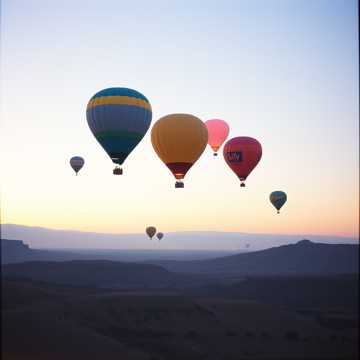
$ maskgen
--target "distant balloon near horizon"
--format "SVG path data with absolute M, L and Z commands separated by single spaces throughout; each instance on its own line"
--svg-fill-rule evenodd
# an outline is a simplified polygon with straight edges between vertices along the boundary
M 152 111 L 151 106 L 147 98 L 139 92 L 129 88 L 116 87 L 104 89 L 98 92 L 89 100 L 86 111 L 87 121 L 90 129 L 97 140 L 112 160 L 117 165 L 113 172 L 116 176 L 122 174 L 122 170 L 120 166 L 143 138 L 150 126 L 152 115 Z
M 156 235 L 159 241 L 163 238 L 164 234 L 162 232 L 158 232 Z
M 287 195 L 285 192 L 281 191 L 275 191 L 271 193 L 269 197 L 270 201 L 275 208 L 277 209 L 277 212 L 279 215 L 281 207 L 286 203 L 287 199 Z
M 223 155 L 226 162 L 231 169 L 237 176 L 240 180 L 241 183 L 240 186 L 243 187 L 245 186 L 245 181 L 254 168 L 256 167 L 262 156 L 262 147 L 260 143 L 256 139 L 249 137 L 241 136 L 243 137 L 236 137 L 229 140 L 226 143 L 223 150 Z
M 156 229 L 154 226 L 150 226 L 146 228 L 146 234 L 150 237 L 148 238 L 152 239 L 154 235 L 155 235 L 157 230 Z
M 75 172 L 76 174 L 76 176 L 83 166 L 85 161 L 84 160 L 82 157 L 79 156 L 75 156 L 70 159 L 70 165 Z
M 229 134 L 229 127 L 227 123 L 223 120 L 219 119 L 210 119 L 205 122 L 208 132 L 208 143 L 212 149 L 214 153 L 213 152 L 214 156 L 217 156 L 217 153 L 219 149 L 222 145 L 228 136 Z
M 186 174 L 198 159 L 204 151 L 206 147 L 208 139 L 208 132 L 204 123 L 198 118 L 189 114 L 170 114 L 159 119 L 153 126 L 151 132 L 151 139 L 153 147 L 158 156 L 169 169 L 177 180 L 175 185 L 176 189 L 184 187 L 183 180 Z

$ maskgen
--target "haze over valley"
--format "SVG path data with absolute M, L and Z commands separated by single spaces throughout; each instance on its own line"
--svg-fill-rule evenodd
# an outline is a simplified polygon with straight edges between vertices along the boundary
M 2 224 L 2 237 L 6 239 L 15 239 L 23 240 L 33 248 L 53 249 L 116 250 L 116 249 L 125 250 L 180 250 L 192 252 L 198 250 L 205 252 L 209 251 L 224 252 L 235 252 L 251 250 L 258 250 L 297 242 L 305 238 L 315 242 L 330 243 L 341 243 L 358 244 L 358 239 L 349 237 L 314 235 L 299 235 L 255 234 L 236 232 L 225 232 L 203 231 L 172 232 L 167 233 L 163 241 L 159 242 L 155 239 L 150 242 L 145 233 L 131 234 L 109 234 L 89 232 L 65 230 L 58 230 L 40 227 L 34 227 L 12 224 Z M 246 244 L 249 244 L 249 249 L 246 248 Z

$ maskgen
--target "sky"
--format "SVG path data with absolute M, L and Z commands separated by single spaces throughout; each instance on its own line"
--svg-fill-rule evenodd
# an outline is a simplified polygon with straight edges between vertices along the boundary
M 358 237 L 359 197 L 359 111 L 357 2 L 352 0 L 314 1 L 295 0 L 201 1 L 92 1 L 2 0 L 1 8 L 1 222 L 43 227 L 112 233 L 140 233 L 149 225 L 155 225 L 164 232 L 199 230 L 278 234 L 311 234 Z M 98 90 L 116 86 L 136 89 L 149 98 L 153 111 L 152 126 L 159 118 L 171 113 L 190 113 L 205 121 L 212 118 L 222 118 L 230 124 L 230 137 L 251 136 L 261 141 L 264 156 L 248 178 L 246 188 L 240 188 L 238 179 L 226 165 L 222 156 L 214 158 L 209 146 L 186 176 L 184 189 L 174 189 L 174 177 L 153 151 L 150 139 L 150 130 L 124 163 L 122 176 L 112 175 L 113 163 L 89 131 L 86 119 L 86 103 Z M 284 190 L 289 197 L 279 216 L 269 201 L 269 194 L 275 190 Z M 75 155 L 85 157 L 85 166 L 76 178 L 68 160 Z

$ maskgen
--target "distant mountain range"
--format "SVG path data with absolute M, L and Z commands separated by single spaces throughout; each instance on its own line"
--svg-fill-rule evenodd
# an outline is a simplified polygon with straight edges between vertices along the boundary
M 209 276 L 213 278 L 234 276 L 238 278 L 251 275 L 267 276 L 272 275 L 294 275 L 298 276 L 313 275 L 359 274 L 359 246 L 348 244 L 328 244 L 314 243 L 308 240 L 303 240 L 297 243 L 254 252 L 221 257 L 213 259 L 180 261 L 168 260 L 150 261 L 146 263 L 128 263 L 104 260 L 86 260 L 85 256 L 79 255 L 79 260 L 73 261 L 63 261 L 76 257 L 76 253 L 38 250 L 33 250 L 29 248 L 20 241 L 8 240 L 2 240 L 2 274 L 7 275 L 23 276 L 43 281 L 52 281 L 76 285 L 101 285 L 122 284 L 126 287 L 151 286 L 170 286 L 170 284 L 179 284 L 179 276 L 175 278 L 175 273 L 182 274 Z M 28 261 L 37 259 L 41 261 Z M 181 278 L 180 284 L 185 279 Z M 186 278 L 186 283 L 190 282 Z
M 2 238 L 9 239 L 20 239 L 24 241 L 34 249 L 67 249 L 71 250 L 78 249 L 124 249 L 142 250 L 146 249 L 153 250 L 189 250 L 193 251 L 198 250 L 221 251 L 235 252 L 259 250 L 297 242 L 302 238 L 306 238 L 312 241 L 332 244 L 341 243 L 358 244 L 358 239 L 342 237 L 310 235 L 287 235 L 251 234 L 236 232 L 213 232 L 209 231 L 187 232 L 179 232 L 165 233 L 164 239 L 160 242 L 156 240 L 149 240 L 145 233 L 137 234 L 112 234 L 51 229 L 39 227 L 34 227 L 12 224 L 1 224 Z M 249 243 L 249 249 L 245 246 Z
M 100 249 L 69 249 L 65 250 L 53 249 L 35 249 L 31 248 L 21 240 L 15 240 L 1 239 L 1 264 L 29 261 L 59 261 L 82 260 L 108 260 L 126 262 L 139 262 L 164 259 L 169 260 L 183 260 L 202 259 L 219 257 L 234 254 L 234 252 L 226 251 L 176 250 L 165 250 L 161 249 L 145 250 Z
M 192 261 L 165 261 L 151 262 L 162 266 L 171 271 L 182 273 L 213 274 L 220 273 L 225 274 L 248 275 L 279 275 L 283 274 L 290 275 L 303 275 L 346 274 L 359 272 L 359 245 L 343 244 L 329 244 L 315 243 L 308 240 L 302 240 L 295 244 L 285 245 L 264 250 L 212 259 Z
M 134 263 L 104 260 L 72 260 L 60 261 L 61 256 L 76 256 L 76 253 L 46 250 L 33 250 L 20 241 L 2 240 L 2 258 L 10 259 L 9 254 L 16 260 L 41 256 L 43 261 L 31 261 L 8 263 L 2 263 L 1 270 L 2 282 L 12 287 L 13 291 L 7 290 L 7 306 L 14 306 L 14 302 L 27 305 L 26 295 L 32 301 L 57 300 L 62 292 L 62 286 L 70 286 L 74 288 L 66 296 L 70 299 L 88 291 L 93 294 L 89 297 L 94 299 L 97 311 L 97 291 L 109 291 L 109 296 L 121 296 L 126 293 L 150 294 L 154 293 L 182 295 L 198 299 L 217 299 L 219 307 L 224 301 L 251 301 L 282 306 L 294 309 L 304 309 L 315 312 L 312 316 L 326 322 L 331 321 L 332 326 L 357 326 L 357 318 L 323 318 L 324 314 L 318 309 L 336 309 L 340 307 L 356 315 L 358 307 L 359 246 L 348 244 L 324 244 L 303 240 L 296 243 L 253 252 L 202 260 L 177 261 L 161 260 L 148 263 Z M 169 317 L 169 312 L 164 311 L 164 319 Z M 145 308 L 148 304 L 145 299 L 141 306 Z M 37 287 L 46 289 L 38 292 Z M 110 297 L 104 295 L 104 301 Z M 57 261 L 49 261 L 57 257 Z M 46 290 L 47 285 L 53 287 Z M 233 311 L 231 318 L 237 313 Z M 18 321 L 24 321 L 21 316 Z M 129 303 L 128 308 L 133 305 Z

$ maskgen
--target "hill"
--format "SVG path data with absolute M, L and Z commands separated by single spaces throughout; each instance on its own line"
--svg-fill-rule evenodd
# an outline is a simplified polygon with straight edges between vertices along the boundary
M 212 259 L 207 260 L 189 261 L 159 261 L 151 263 L 160 265 L 171 271 L 182 273 L 203 273 L 211 274 L 216 273 L 240 275 L 305 275 L 350 274 L 359 272 L 359 245 L 345 244 L 329 244 L 315 243 L 308 240 L 302 240 L 295 244 L 285 245 L 264 250 Z
M 84 255 L 78 254 L 74 252 L 68 251 L 58 251 L 44 250 L 32 249 L 29 245 L 24 243 L 22 240 L 18 240 L 0 239 L 1 247 L 1 264 L 16 263 L 28 261 L 61 261 L 84 258 Z
M 73 260 L 75 261 L 57 262 L 28 262 L 13 264 L 7 264 L 2 266 L 2 276 L 9 278 L 25 278 L 37 281 L 47 282 L 77 286 L 112 287 L 119 288 L 160 288 L 168 286 L 173 279 L 173 275 L 166 270 L 157 265 L 126 263 L 107 261 L 91 261 Z
M 249 277 L 242 281 L 236 280 L 230 283 L 225 281 L 210 284 L 191 289 L 191 293 L 196 296 L 214 298 L 246 300 L 282 306 L 294 309 L 326 309 L 345 308 L 354 313 L 358 313 L 359 295 L 359 275 L 353 275 L 311 276 L 255 276 Z
M 20 260 L 26 259 L 29 255 L 30 257 L 32 252 L 30 249 L 28 245 L 24 244 L 24 242 L 20 240 L 11 240 L 1 239 L 1 261 L 2 263 L 11 262 L 16 262 Z

